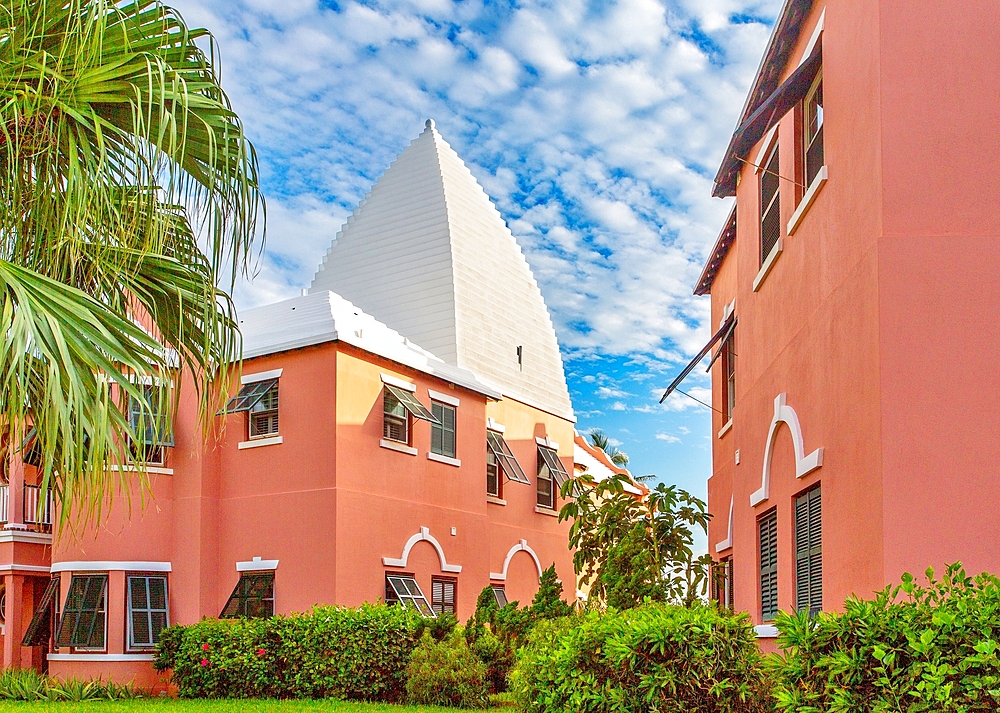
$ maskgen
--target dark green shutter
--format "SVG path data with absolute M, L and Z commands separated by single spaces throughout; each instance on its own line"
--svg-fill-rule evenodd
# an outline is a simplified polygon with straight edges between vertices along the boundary
M 796 555 L 796 608 L 800 611 L 808 610 L 812 615 L 822 609 L 822 526 L 821 490 L 817 486 L 795 499 Z
M 773 621 L 778 611 L 778 580 L 777 513 L 776 509 L 772 509 L 758 520 L 759 538 L 761 614 L 763 621 Z

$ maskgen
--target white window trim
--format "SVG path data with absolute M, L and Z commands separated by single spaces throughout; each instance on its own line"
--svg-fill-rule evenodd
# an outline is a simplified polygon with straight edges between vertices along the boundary
M 487 495 L 486 498 L 487 503 L 502 506 L 507 506 L 507 501 L 503 499 L 491 495 Z
M 776 626 L 772 624 L 766 624 L 762 625 L 756 625 L 754 628 L 755 634 L 757 638 L 777 638 L 778 634 L 778 630 Z
M 504 425 L 497 422 L 491 417 L 487 419 L 487 429 L 501 434 L 505 433 L 506 429 Z
M 264 560 L 260 557 L 256 556 L 249 561 L 236 562 L 236 572 L 271 571 L 278 569 L 279 560 Z
M 381 372 L 380 376 L 383 383 L 387 384 L 412 392 L 416 392 L 416 385 L 413 383 Z
M 282 368 L 257 373 L 242 375 L 241 378 L 241 385 L 256 383 L 267 380 L 280 378 L 283 372 Z
M 174 469 L 156 466 L 147 466 L 144 471 L 149 474 L 153 474 L 174 475 Z M 111 465 L 110 470 L 114 472 L 138 472 L 137 468 L 133 466 L 128 466 L 120 467 L 116 465 Z M 167 448 L 171 446 L 162 446 L 160 447 Z
M 154 659 L 154 654 L 119 654 L 97 653 L 76 653 L 70 654 L 50 653 L 45 656 L 50 661 L 58 661 L 99 662 L 152 662 Z
M 758 152 L 754 161 L 754 169 L 755 173 L 759 173 L 765 169 L 764 162 L 770 152 L 777 137 L 779 122 L 774 125 L 765 136 L 760 149 Z
M 558 443 L 552 441 L 546 436 L 545 438 L 537 437 L 535 439 L 537 445 L 549 448 L 550 449 L 558 451 L 559 447 Z
M 541 514 L 554 517 L 558 517 L 559 513 L 558 511 L 552 508 L 548 508 L 543 506 L 535 505 L 535 513 Z
M 400 452 L 406 454 L 414 456 L 418 455 L 418 449 L 403 443 L 401 443 L 384 439 L 381 439 L 379 443 L 380 447 Z
M 428 389 L 428 394 L 431 400 L 458 408 L 460 405 L 460 399 L 450 395 L 439 392 L 434 390 Z
M 277 445 L 283 443 L 283 437 L 279 435 L 280 436 L 260 437 L 247 441 L 239 442 L 238 445 L 238 449 L 241 450 L 266 446 Z
M 783 250 L 783 239 L 779 237 L 767 258 L 761 267 L 757 275 L 753 281 L 753 291 L 757 292 L 772 269 Z
M 427 455 L 428 460 L 435 461 L 457 467 L 461 467 L 461 460 L 432 452 L 428 452 Z
M 726 424 L 722 427 L 718 433 L 718 438 L 721 439 L 724 435 L 730 431 L 733 425 L 733 419 L 730 417 Z
M 172 562 L 142 561 L 66 561 L 52 564 L 50 569 L 51 573 L 66 572 L 98 572 L 121 571 L 152 572 L 172 572 Z
M 828 170 L 826 164 L 820 168 L 806 192 L 803 196 L 790 219 L 787 225 L 787 235 L 791 236 L 796 231 L 805 215 L 815 200 L 828 178 Z
M 823 32 L 825 23 L 825 8 L 824 8 L 819 18 L 808 43 L 799 61 L 799 65 L 803 64 L 810 56 L 818 43 Z

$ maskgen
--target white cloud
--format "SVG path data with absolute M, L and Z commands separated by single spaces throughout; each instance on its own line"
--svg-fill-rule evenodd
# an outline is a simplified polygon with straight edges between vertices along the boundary
M 669 443 L 680 443 L 681 439 L 674 435 L 662 432 L 658 432 L 655 436 L 656 439 L 662 441 Z
M 614 398 L 619 399 L 631 396 L 631 394 L 621 389 L 604 386 L 599 386 L 595 392 L 595 395 L 600 398 Z
M 613 403 L 610 408 L 614 411 L 624 411 L 628 410 L 628 405 L 623 402 L 618 401 Z

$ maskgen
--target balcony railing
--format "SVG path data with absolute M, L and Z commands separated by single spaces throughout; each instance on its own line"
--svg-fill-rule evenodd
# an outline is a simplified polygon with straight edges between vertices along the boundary
M 26 525 L 33 526 L 40 531 L 47 532 L 51 531 L 53 519 L 53 499 L 51 490 L 48 491 L 44 504 L 40 506 L 41 492 L 41 486 L 24 484 L 23 511 L 23 520 Z

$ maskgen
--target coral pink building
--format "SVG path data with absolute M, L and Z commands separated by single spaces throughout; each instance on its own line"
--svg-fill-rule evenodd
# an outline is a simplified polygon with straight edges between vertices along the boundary
M 16 462 L 10 473 L 8 523 L 0 535 L 6 589 L 4 666 L 45 666 L 57 676 L 101 676 L 155 685 L 151 651 L 158 632 L 167 623 L 192 623 L 206 617 L 298 612 L 319 604 L 356 605 L 385 598 L 431 613 L 449 610 L 464 619 L 473 613 L 478 592 L 492 585 L 499 600 L 531 602 L 542 570 L 554 563 L 563 582 L 574 582 L 567 523 L 558 522 L 558 486 L 573 468 L 574 419 L 552 322 L 526 261 L 496 209 L 461 160 L 429 122 L 426 129 L 395 161 L 337 235 L 309 291 L 296 298 L 240 313 L 244 345 L 242 382 L 222 416 L 227 428 L 218 442 L 204 443 L 191 388 L 184 388 L 170 443 L 148 445 L 162 462 L 151 470 L 151 500 L 117 498 L 108 520 L 90 531 L 55 538 L 19 515 L 37 511 L 13 501 L 30 490 L 34 468 Z
M 838 609 L 848 595 L 866 596 L 909 573 L 961 560 L 970 571 L 1000 571 L 1000 510 L 996 505 L 1000 472 L 994 448 L 998 442 L 1000 327 L 1000 175 L 1000 84 L 1000 6 L 990 0 L 951 4 L 889 0 L 786 0 L 715 183 L 715 196 L 735 196 L 735 205 L 704 270 L 695 294 L 711 293 L 713 336 L 713 474 L 709 482 L 710 551 L 724 565 L 717 596 L 752 616 L 762 637 L 771 637 L 777 610 Z

